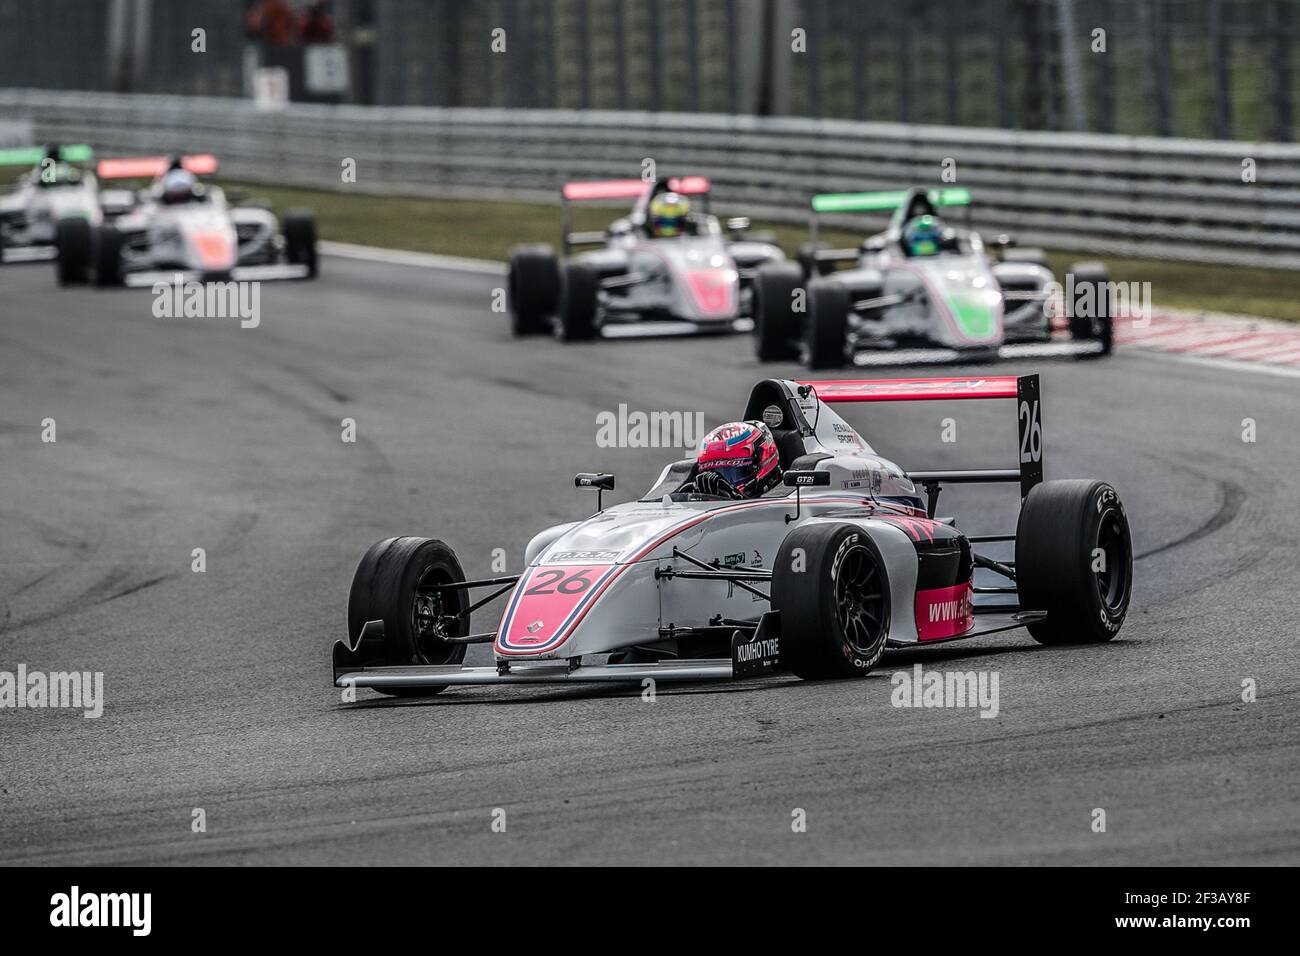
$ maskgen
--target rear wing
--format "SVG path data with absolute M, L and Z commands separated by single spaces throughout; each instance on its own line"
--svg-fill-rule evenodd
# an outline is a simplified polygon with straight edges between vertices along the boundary
M 118 158 L 101 160 L 97 166 L 97 174 L 100 179 L 156 178 L 164 174 L 170 166 L 172 160 L 166 156 Z M 216 172 L 219 164 L 217 158 L 210 154 L 185 155 L 181 159 L 181 167 L 195 175 L 210 175 Z
M 606 236 L 604 231 L 571 232 L 571 217 L 569 203 L 623 200 L 640 200 L 655 184 L 655 180 L 631 179 L 616 180 L 578 181 L 566 183 L 561 189 L 562 207 L 562 239 L 566 255 L 573 245 L 595 245 L 605 242 Z M 711 185 L 710 181 L 704 176 L 684 176 L 668 179 L 667 188 L 682 195 L 699 195 L 705 197 L 706 208 Z
M 823 214 L 848 213 L 889 212 L 896 217 L 904 215 L 905 204 L 909 204 L 913 196 L 920 193 L 919 189 L 869 192 L 821 194 L 811 197 L 810 239 L 815 242 L 818 234 L 819 216 Z M 970 190 L 960 187 L 933 188 L 923 193 L 934 208 L 955 207 L 966 207 L 969 226 L 969 208 L 972 202 Z
M 35 166 L 40 164 L 49 157 L 49 148 L 36 146 L 0 149 L 0 165 L 18 165 Z M 89 145 L 76 144 L 74 145 L 62 145 L 57 148 L 57 160 L 69 163 L 87 163 L 93 159 L 93 150 Z
M 928 512 L 933 517 L 941 483 L 1019 483 L 1022 499 L 1043 479 L 1043 443 L 1039 375 L 1029 375 L 978 378 L 918 378 L 858 380 L 797 381 L 800 397 L 814 396 L 823 403 L 1012 399 L 1016 401 L 1018 432 L 1018 460 L 1012 469 L 908 472 L 911 479 L 926 488 L 929 498 Z

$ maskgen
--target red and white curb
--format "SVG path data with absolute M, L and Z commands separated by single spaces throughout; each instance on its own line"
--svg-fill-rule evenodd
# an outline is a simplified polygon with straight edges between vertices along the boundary
M 1149 349 L 1184 357 L 1211 361 L 1215 364 L 1259 364 L 1284 369 L 1300 370 L 1300 325 L 1267 319 L 1219 314 L 1163 310 L 1152 315 L 1149 320 L 1115 319 L 1114 338 L 1118 346 Z

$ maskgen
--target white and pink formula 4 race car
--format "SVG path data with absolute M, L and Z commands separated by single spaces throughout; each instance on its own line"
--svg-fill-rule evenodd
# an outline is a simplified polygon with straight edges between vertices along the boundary
M 726 235 L 717 218 L 708 212 L 709 180 L 701 175 L 647 180 L 633 179 L 566 183 L 562 189 L 562 259 L 550 245 L 521 245 L 511 250 L 508 277 L 508 298 L 513 334 L 523 336 L 551 332 L 564 342 L 594 339 L 605 326 L 660 320 L 687 322 L 700 330 L 733 331 L 738 319 L 753 317 L 752 287 L 759 265 L 786 259 L 771 235 L 748 232 L 750 223 L 744 216 L 726 220 Z M 681 235 L 655 236 L 647 226 L 650 202 L 663 191 L 694 199 L 702 209 L 691 211 Z M 571 202 L 609 202 L 633 199 L 633 209 L 603 231 L 571 232 Z M 574 254 L 574 246 L 601 246 Z
M 597 510 L 591 517 L 542 530 L 526 547 L 522 574 L 469 580 L 450 546 L 430 538 L 397 536 L 371 546 L 356 569 L 348 606 L 349 639 L 333 646 L 333 683 L 399 695 L 436 693 L 449 685 L 731 679 L 784 670 L 808 679 L 864 676 L 878 663 L 885 648 L 932 644 L 1023 627 L 1044 644 L 1103 642 L 1117 635 L 1126 616 L 1132 585 L 1132 548 L 1127 516 L 1115 489 L 1099 480 L 1043 481 L 1042 418 L 1038 375 L 1014 377 L 812 381 L 764 380 L 754 386 L 742 418 L 766 422 L 774 434 L 784 472 L 782 483 L 754 500 L 725 499 L 694 493 L 695 459 L 669 464 L 642 498 Z M 1018 426 L 1018 465 L 1002 470 L 907 471 L 882 457 L 834 410 L 837 403 L 954 400 L 1014 401 Z M 935 510 L 943 484 L 999 481 L 1019 486 L 1022 501 L 1015 533 L 969 536 Z M 499 596 L 506 604 L 493 629 L 472 634 L 470 615 Z M 493 643 L 495 666 L 462 667 L 467 644 Z M 612 474 L 580 474 L 575 484 L 605 492 L 615 488 Z M 1014 544 L 1014 560 L 992 560 L 978 550 L 992 541 Z M 977 586 L 976 571 L 1003 583 Z

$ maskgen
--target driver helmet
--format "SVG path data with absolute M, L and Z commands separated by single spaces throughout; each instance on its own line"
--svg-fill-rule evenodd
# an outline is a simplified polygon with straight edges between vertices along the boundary
M 761 421 L 740 421 L 725 424 L 713 430 L 701 442 L 697 463 L 697 474 L 712 472 L 719 474 L 744 498 L 755 498 L 779 483 L 782 474 L 776 442 L 770 428 Z
M 938 254 L 943 245 L 944 235 L 944 225 L 936 215 L 922 215 L 909 220 L 904 227 L 902 236 L 904 248 L 909 256 L 932 256 Z
M 201 194 L 201 188 L 192 172 L 179 168 L 169 170 L 163 177 L 161 183 L 161 193 L 163 201 L 167 203 L 181 203 L 197 197 Z
M 651 201 L 649 207 L 649 230 L 652 235 L 658 237 L 671 237 L 681 235 L 684 231 L 690 208 L 689 202 L 685 197 L 674 192 L 664 192 L 655 196 Z

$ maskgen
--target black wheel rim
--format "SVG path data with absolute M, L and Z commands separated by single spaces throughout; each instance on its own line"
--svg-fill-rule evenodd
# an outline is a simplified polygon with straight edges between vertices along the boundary
M 834 592 L 837 620 L 844 639 L 858 653 L 865 655 L 873 653 L 884 633 L 887 625 L 885 583 L 874 555 L 869 549 L 859 546 L 850 549 L 841 559 L 835 583 Z
M 445 638 L 463 633 L 464 621 L 457 616 L 464 607 L 464 591 L 440 591 L 436 586 L 452 583 L 452 577 L 445 568 L 434 566 L 424 570 L 418 580 L 412 602 L 410 622 L 417 655 L 422 663 L 442 663 L 453 645 L 446 644 Z
M 1129 588 L 1129 555 L 1130 543 L 1121 514 L 1113 509 L 1104 513 L 1099 527 L 1094 562 L 1100 556 L 1100 566 L 1093 572 L 1099 600 L 1108 614 L 1112 615 L 1119 612 L 1127 603 Z

